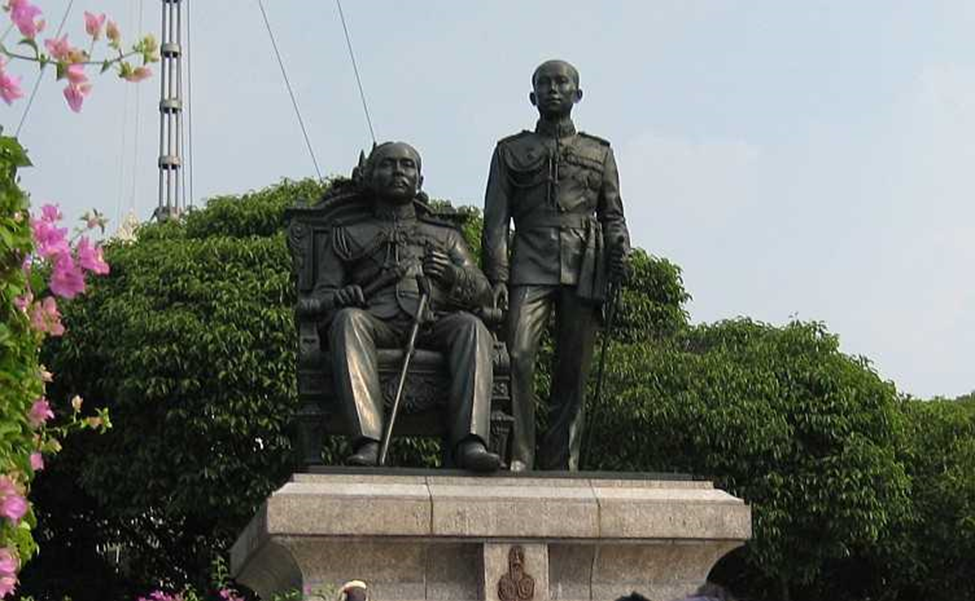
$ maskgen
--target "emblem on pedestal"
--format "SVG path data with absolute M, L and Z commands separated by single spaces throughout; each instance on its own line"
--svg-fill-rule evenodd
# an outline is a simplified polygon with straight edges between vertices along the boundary
M 501 601 L 528 601 L 534 598 L 535 579 L 529 574 L 525 572 L 525 557 L 523 548 L 519 545 L 515 545 L 510 548 L 508 557 L 509 569 L 498 581 L 498 596 Z

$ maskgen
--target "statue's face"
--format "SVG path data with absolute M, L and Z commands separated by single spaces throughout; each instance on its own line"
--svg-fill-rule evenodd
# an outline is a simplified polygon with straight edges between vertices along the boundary
M 550 61 L 540 66 L 536 72 L 533 81 L 533 90 L 530 96 L 531 103 L 536 106 L 543 117 L 559 117 L 569 115 L 573 105 L 582 99 L 582 92 L 577 83 L 577 75 L 571 65 L 562 61 Z
M 410 202 L 416 195 L 422 183 L 422 178 L 419 168 L 419 155 L 413 148 L 406 144 L 396 143 L 378 148 L 372 159 L 373 165 L 368 184 L 373 193 L 380 199 L 400 204 Z

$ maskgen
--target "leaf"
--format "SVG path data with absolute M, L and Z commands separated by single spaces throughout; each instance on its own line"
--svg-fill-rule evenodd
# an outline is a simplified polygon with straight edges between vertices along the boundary
M 18 43 L 18 45 L 22 45 L 30 47 L 34 51 L 35 57 L 40 54 L 38 46 L 34 39 L 26 38 L 22 38 Z
M 27 156 L 26 152 L 15 137 L 0 136 L 0 155 L 4 160 L 9 162 L 16 167 L 25 167 L 32 166 L 32 164 Z

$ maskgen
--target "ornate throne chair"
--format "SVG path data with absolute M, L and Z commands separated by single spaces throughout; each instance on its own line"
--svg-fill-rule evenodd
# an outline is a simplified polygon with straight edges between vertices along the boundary
M 318 252 L 333 226 L 356 219 L 370 208 L 362 200 L 354 183 L 348 180 L 336 181 L 317 203 L 308 207 L 292 207 L 284 213 L 288 224 L 288 242 L 296 278 L 298 305 L 296 309 L 298 336 L 297 371 L 299 406 L 295 420 L 295 444 L 304 468 L 321 463 L 321 451 L 325 435 L 346 434 L 349 430 L 339 403 L 334 394 L 328 350 L 322 346 L 328 339 L 318 318 L 302 311 L 303 300 L 308 299 L 316 283 Z M 447 432 L 441 408 L 449 385 L 443 354 L 427 349 L 418 348 L 411 363 L 393 436 L 443 436 Z M 507 442 L 512 422 L 510 394 L 510 363 L 505 345 L 496 338 L 493 363 L 494 375 L 491 415 L 491 449 L 503 458 L 507 457 Z M 393 399 L 404 353 L 402 349 L 379 349 L 380 377 L 388 408 Z M 418 213 L 424 213 L 459 226 L 466 218 L 463 214 L 435 212 L 422 197 L 415 201 Z M 481 314 L 489 328 L 496 332 L 500 324 L 500 316 L 495 310 L 487 309 Z M 445 466 L 451 464 L 449 454 L 445 452 Z

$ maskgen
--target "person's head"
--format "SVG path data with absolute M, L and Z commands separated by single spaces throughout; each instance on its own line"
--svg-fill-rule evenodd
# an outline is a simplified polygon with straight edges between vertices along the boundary
M 568 116 L 571 112 L 573 105 L 582 99 L 583 93 L 579 85 L 579 74 L 575 67 L 563 60 L 550 60 L 543 63 L 536 68 L 532 76 L 532 91 L 529 96 L 531 103 L 536 106 L 541 116 L 547 118 L 557 118 Z
M 422 185 L 421 158 L 417 150 L 408 144 L 401 142 L 386 142 L 374 147 L 366 162 L 363 177 L 366 188 L 375 196 L 377 200 L 399 204 L 411 202 L 416 196 Z
M 368 591 L 366 583 L 360 580 L 354 580 L 344 583 L 339 592 L 337 601 L 368 601 L 369 597 Z

